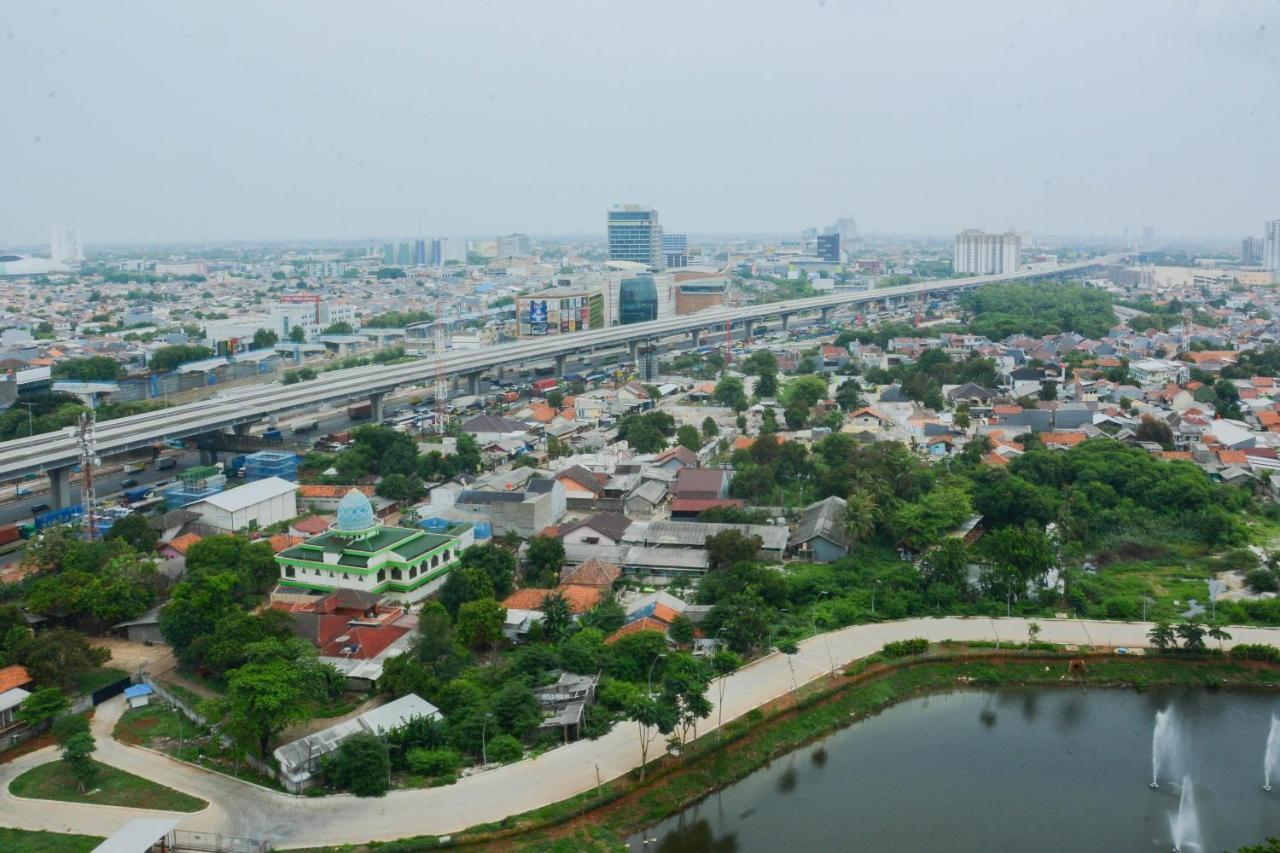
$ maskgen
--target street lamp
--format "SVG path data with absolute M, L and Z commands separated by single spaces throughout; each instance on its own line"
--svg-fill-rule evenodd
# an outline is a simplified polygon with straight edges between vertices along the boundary
M 35 404 L 27 402 L 21 402 L 18 404 L 27 408 L 28 414 L 28 424 L 29 428 L 28 435 L 30 439 L 33 435 L 33 414 L 32 409 Z
M 659 653 L 655 655 L 648 673 L 648 693 L 652 695 L 652 677 L 654 669 L 658 660 L 666 657 L 666 653 Z
M 823 632 L 822 636 L 824 640 L 824 644 L 828 655 L 830 667 L 830 671 L 833 675 L 836 669 L 834 662 L 829 643 L 827 632 Z M 817 634 L 816 623 L 816 613 L 811 613 L 811 620 L 813 625 L 814 633 Z M 830 594 L 829 590 L 819 592 L 818 599 Z
M 486 738 L 487 720 L 492 717 L 492 713 L 486 712 L 482 720 L 482 758 L 483 764 L 487 766 L 487 742 Z

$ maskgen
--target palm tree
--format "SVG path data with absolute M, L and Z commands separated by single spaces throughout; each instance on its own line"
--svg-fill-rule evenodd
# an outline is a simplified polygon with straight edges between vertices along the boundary
M 849 495 L 845 512 L 842 521 L 842 527 L 852 547 L 869 538 L 874 532 L 881 516 L 879 505 L 870 493 L 860 490 L 855 490 Z
M 1232 639 L 1232 635 L 1219 625 L 1213 624 L 1207 631 L 1207 635 L 1211 638 L 1217 640 L 1219 644 L 1220 651 L 1222 651 L 1224 641 Z

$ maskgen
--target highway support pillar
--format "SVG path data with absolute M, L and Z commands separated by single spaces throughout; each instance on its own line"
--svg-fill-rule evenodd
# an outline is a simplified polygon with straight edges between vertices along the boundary
M 825 307 L 820 309 L 820 316 L 822 324 L 827 324 L 829 320 L 832 310 L 833 309 L 829 307 Z
M 69 467 L 51 468 L 47 472 L 50 482 L 50 504 L 53 509 L 62 509 L 67 507 L 70 503 L 69 475 L 71 470 L 70 466 Z
M 749 344 L 751 343 L 754 324 L 754 320 L 743 320 L 744 336 L 744 343 Z
M 233 433 L 234 435 L 243 437 L 249 434 L 252 423 L 250 422 L 246 422 L 233 425 Z
M 555 364 L 555 374 L 557 378 L 563 379 L 564 375 L 565 367 L 567 356 L 563 354 L 555 356 L 554 360 Z
M 691 330 L 691 339 L 692 347 L 696 349 L 700 346 L 701 334 L 701 330 L 697 329 Z
M 378 392 L 370 395 L 369 400 L 371 407 L 371 419 L 373 423 L 381 423 L 384 417 L 384 404 L 385 392 Z
M 467 394 L 474 396 L 479 394 L 479 386 L 480 372 L 472 372 L 465 375 L 466 386 Z
M 791 315 L 790 313 L 783 313 L 781 316 L 781 327 L 784 332 L 789 330 L 789 323 Z
M 633 340 L 628 343 L 629 351 L 629 360 L 632 365 L 637 365 L 639 361 L 640 351 L 640 342 L 637 340 Z
M 216 447 L 209 447 L 201 446 L 199 450 L 199 461 L 202 466 L 209 466 L 216 465 L 218 461 L 218 452 Z

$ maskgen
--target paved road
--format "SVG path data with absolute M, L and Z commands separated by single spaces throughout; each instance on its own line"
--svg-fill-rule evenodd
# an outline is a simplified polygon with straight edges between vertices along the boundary
M 594 787 L 597 773 L 607 782 L 639 765 L 640 751 L 637 727 L 625 722 L 597 741 L 582 741 L 550 751 L 537 758 L 473 776 L 445 788 L 393 792 L 380 799 L 360 799 L 345 795 L 316 799 L 288 796 L 175 762 L 156 753 L 115 743 L 108 734 L 124 707 L 118 697 L 99 707 L 94 724 L 100 760 L 210 801 L 211 807 L 197 814 L 181 816 L 181 828 L 229 833 L 264 839 L 281 848 L 395 839 L 420 834 L 446 834 L 541 807 Z M 794 660 L 797 680 L 803 683 L 822 676 L 830 669 L 828 653 L 838 666 L 877 651 L 885 642 L 921 636 L 931 639 L 1026 641 L 1028 621 L 1023 619 L 945 618 L 909 620 L 851 627 L 806 640 Z M 144 812 L 129 809 L 17 799 L 8 792 L 8 781 L 30 767 L 57 758 L 53 748 L 44 749 L 0 766 L 0 826 L 106 835 Z M 786 693 L 792 685 L 787 658 L 775 654 L 744 668 L 729 679 L 725 694 L 725 721 Z M 1041 619 L 1041 639 L 1054 642 L 1106 645 L 1141 645 L 1150 624 Z M 1234 641 L 1280 644 L 1280 629 L 1232 628 Z M 704 728 L 714 728 L 715 712 Z

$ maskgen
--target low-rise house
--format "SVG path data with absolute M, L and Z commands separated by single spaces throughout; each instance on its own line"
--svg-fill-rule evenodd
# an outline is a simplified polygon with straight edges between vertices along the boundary
M 673 490 L 676 499 L 688 498 L 699 499 L 721 499 L 729 497 L 729 486 L 731 474 L 730 469 L 712 468 L 703 469 L 697 468 L 682 468 L 678 471 Z
M 199 515 L 202 523 L 218 531 L 229 533 L 268 526 L 297 517 L 297 484 L 277 477 L 268 477 L 211 495 L 186 507 Z
M 19 707 L 31 694 L 29 689 L 33 684 L 33 680 L 26 668 L 20 665 L 11 665 L 0 668 L 0 731 L 10 728 L 18 724 L 16 716 Z
M 632 522 L 628 517 L 619 513 L 601 513 L 561 528 L 558 535 L 565 544 L 604 544 L 615 545 L 620 543 L 624 534 Z
M 399 730 L 415 719 L 442 719 L 439 709 L 415 694 L 409 694 L 350 719 L 279 747 L 273 752 L 280 769 L 278 780 L 290 793 L 300 793 L 313 785 L 322 759 L 338 749 L 344 741 L 356 734 L 384 735 Z
M 846 556 L 852 547 L 843 527 L 844 516 L 847 508 L 847 501 L 837 496 L 832 496 L 804 508 L 799 522 L 789 541 L 788 550 L 794 556 L 819 562 L 832 562 Z
M 645 520 L 652 518 L 665 501 L 667 496 L 667 485 L 661 481 L 645 479 L 633 492 L 624 498 L 623 506 L 626 514 L 631 518 Z
M 538 727 L 539 732 L 559 730 L 565 743 L 580 737 L 586 709 L 594 700 L 600 676 L 563 672 L 554 684 L 534 688 L 534 694 L 545 717 Z

